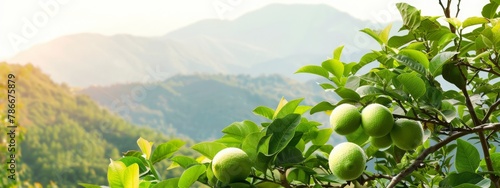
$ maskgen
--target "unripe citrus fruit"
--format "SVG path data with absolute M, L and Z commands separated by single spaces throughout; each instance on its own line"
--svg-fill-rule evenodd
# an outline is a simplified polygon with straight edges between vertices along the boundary
M 349 134 L 353 132 L 360 126 L 361 122 L 361 115 L 357 108 L 353 105 L 349 104 L 342 104 L 338 106 L 337 106 L 332 112 L 330 116 L 330 123 L 332 127 L 335 132 L 341 135 L 345 135 Z
M 390 134 L 392 140 L 395 145 L 399 148 L 405 150 L 412 150 L 416 148 L 423 143 L 423 129 L 420 123 L 416 121 L 405 119 L 398 119 L 395 123 L 393 129 Z
M 363 109 L 361 113 L 361 124 L 366 134 L 370 136 L 375 138 L 382 137 L 390 133 L 392 129 L 394 123 L 394 119 L 389 109 L 382 105 L 375 103 L 370 104 Z
M 329 159 L 329 166 L 334 175 L 341 179 L 348 181 L 353 180 L 361 176 L 365 168 L 366 162 L 366 155 L 362 148 L 357 145 L 353 143 L 348 142 L 344 142 L 334 147 L 330 154 Z
M 388 134 L 385 136 L 377 138 L 373 137 L 370 137 L 370 141 L 371 145 L 377 148 L 386 148 L 391 146 L 392 144 L 392 140 L 390 134 Z
M 251 171 L 251 162 L 248 155 L 242 150 L 238 148 L 234 148 L 230 147 L 231 148 L 226 148 L 218 152 L 214 157 L 212 161 L 212 170 L 214 174 L 221 182 L 228 183 L 234 182 L 241 181 L 245 180 L 249 175 Z

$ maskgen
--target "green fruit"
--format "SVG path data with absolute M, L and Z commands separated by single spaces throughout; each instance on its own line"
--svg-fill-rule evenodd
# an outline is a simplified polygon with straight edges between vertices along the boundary
M 212 161 L 212 170 L 214 174 L 221 182 L 228 183 L 236 182 L 245 180 L 249 175 L 251 171 L 251 162 L 248 155 L 242 150 L 238 148 L 234 148 L 230 147 L 231 148 L 226 148 L 218 152 L 214 157 Z
M 361 124 L 366 134 L 372 137 L 379 138 L 389 134 L 392 128 L 394 123 L 394 119 L 389 109 L 382 105 L 375 103 L 370 104 L 363 109 L 361 113 Z
M 442 70 L 442 75 L 445 80 L 453 84 L 460 89 L 465 87 L 466 83 L 466 81 L 463 77 L 459 66 L 457 66 L 453 63 L 446 63 L 448 64 L 444 64 Z M 463 68 L 462 67 L 462 72 L 464 72 L 464 74 L 467 74 L 467 71 Z
M 389 147 L 392 145 L 392 140 L 390 134 L 388 134 L 385 136 L 377 138 L 373 137 L 370 137 L 370 141 L 371 145 L 377 148 L 381 148 L 381 149 Z
M 361 176 L 365 168 L 367 158 L 365 153 L 362 148 L 357 145 L 353 143 L 348 142 L 344 142 L 334 147 L 330 154 L 329 159 L 329 166 L 334 175 L 339 178 L 347 181 L 356 179 Z
M 398 119 L 395 123 L 395 124 L 390 134 L 392 140 L 395 145 L 399 148 L 405 150 L 412 150 L 416 148 L 423 143 L 423 129 L 420 123 L 416 121 L 405 119 Z
M 353 105 L 349 104 L 342 104 L 338 106 L 332 111 L 332 112 L 330 116 L 330 123 L 332 127 L 335 132 L 341 135 L 346 135 L 351 133 L 355 131 L 360 126 L 361 122 L 361 115 L 357 108 Z

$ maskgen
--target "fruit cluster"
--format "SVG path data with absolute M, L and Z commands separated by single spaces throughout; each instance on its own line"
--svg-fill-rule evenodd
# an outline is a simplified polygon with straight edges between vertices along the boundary
M 369 136 L 370 144 L 374 147 L 383 149 L 389 147 L 394 144 L 397 147 L 403 150 L 413 150 L 423 143 L 423 128 L 419 122 L 407 119 L 399 119 L 395 121 L 391 111 L 386 107 L 376 103 L 368 105 L 360 112 L 356 106 L 349 104 L 342 104 L 336 107 L 332 112 L 330 116 L 330 123 L 333 129 L 337 134 L 344 135 L 348 135 L 355 132 L 360 129 Z M 331 152 L 329 161 L 331 170 L 335 176 L 345 180 L 351 180 L 355 179 L 361 175 L 364 169 L 366 160 L 366 156 L 362 148 L 355 144 L 346 142 L 338 145 Z
M 380 148 L 387 148 L 394 144 L 397 147 L 404 150 L 412 150 L 418 147 L 423 142 L 423 129 L 419 122 L 407 119 L 399 119 L 395 121 L 391 112 L 388 108 L 382 105 L 374 103 L 368 105 L 360 112 L 356 106 L 349 104 L 342 104 L 336 107 L 332 112 L 330 118 L 330 123 L 334 131 L 341 135 L 347 135 L 355 132 L 361 130 L 370 137 L 370 144 L 375 147 Z M 362 147 L 350 142 L 346 142 L 338 144 L 334 147 L 329 156 L 329 165 L 330 169 L 334 175 L 341 179 L 348 180 L 353 180 L 361 176 L 365 168 L 367 157 Z M 226 183 L 242 181 L 250 174 L 252 165 L 248 155 L 242 150 L 238 148 L 227 148 L 218 152 L 212 160 L 212 169 L 215 177 L 222 182 Z

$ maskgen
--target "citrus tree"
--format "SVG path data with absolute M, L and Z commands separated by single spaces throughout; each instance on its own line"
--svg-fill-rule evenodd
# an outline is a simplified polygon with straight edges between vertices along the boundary
M 500 165 L 500 154 L 496 148 L 499 144 L 498 138 L 500 106 L 500 16 L 497 12 L 500 1 L 494 0 L 484 6 L 480 17 L 472 17 L 462 20 L 456 18 L 460 10 L 460 1 L 456 2 L 439 0 L 439 4 L 443 10 L 445 16 L 423 16 L 419 9 L 404 3 L 398 3 L 397 7 L 401 14 L 403 22 L 398 34 L 390 37 L 391 25 L 382 30 L 362 29 L 382 47 L 367 53 L 357 62 L 342 62 L 341 57 L 343 46 L 334 50 L 333 57 L 317 65 L 308 65 L 299 69 L 296 73 L 310 73 L 324 78 L 325 82 L 318 85 L 340 96 L 340 101 L 324 101 L 314 106 L 300 105 L 302 98 L 289 101 L 284 99 L 274 108 L 261 106 L 254 109 L 255 114 L 267 118 L 266 122 L 258 124 L 250 121 L 235 122 L 222 130 L 224 135 L 215 141 L 201 142 L 190 147 L 200 153 L 199 159 L 174 154 L 184 143 L 179 140 L 172 140 L 152 148 L 153 143 L 141 138 L 137 142 L 141 151 L 127 151 L 122 158 L 110 162 L 108 173 L 110 187 L 190 187 L 200 185 L 215 187 L 453 187 L 499 187 Z M 185 168 L 181 176 L 162 180 L 154 164 L 162 160 L 171 160 L 171 168 Z M 330 114 L 330 124 L 325 128 L 319 123 L 303 117 L 304 113 L 314 114 L 319 112 Z M 347 142 L 327 144 L 333 132 L 346 138 Z M 450 10 L 451 6 L 459 8 L 453 14 Z M 94 185 L 80 184 L 85 187 L 100 187 Z

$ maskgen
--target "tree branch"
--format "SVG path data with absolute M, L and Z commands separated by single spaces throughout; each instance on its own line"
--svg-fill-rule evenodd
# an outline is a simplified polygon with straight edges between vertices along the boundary
M 486 114 L 482 120 L 482 123 L 486 123 L 491 115 L 497 108 L 500 104 L 500 100 L 497 100 L 496 102 L 491 105 L 489 110 L 488 110 Z
M 473 133 L 481 132 L 487 130 L 494 130 L 500 128 L 500 123 L 493 124 L 489 123 L 491 124 L 484 124 L 480 126 L 477 126 L 469 130 L 464 131 L 453 134 L 450 136 L 423 151 L 408 168 L 405 169 L 395 176 L 392 179 L 389 185 L 388 184 L 388 188 L 392 188 L 396 186 L 403 178 L 410 174 L 419 167 L 419 164 L 424 163 L 425 158 L 429 155 L 434 152 L 451 142 L 465 135 Z

